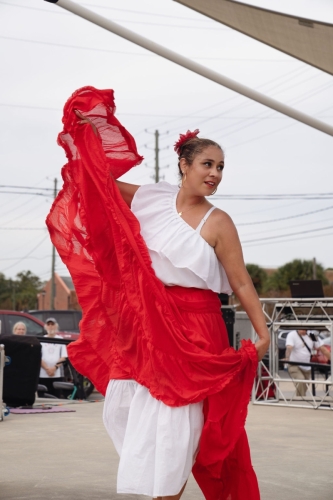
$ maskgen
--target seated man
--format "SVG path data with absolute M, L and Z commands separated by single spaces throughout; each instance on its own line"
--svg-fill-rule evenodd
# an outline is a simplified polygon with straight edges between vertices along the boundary
M 323 346 L 323 342 L 319 339 L 316 339 L 315 335 L 306 330 L 295 330 L 288 333 L 286 340 L 286 358 L 284 359 L 294 362 L 299 362 L 301 365 L 288 365 L 288 371 L 292 379 L 296 379 L 311 380 L 311 366 L 302 366 L 301 363 L 310 363 L 311 357 L 315 349 L 321 351 L 329 360 L 331 355 L 329 350 Z M 296 396 L 305 397 L 307 390 L 307 384 L 302 382 L 295 383 L 296 389 Z
M 46 386 L 49 394 L 56 395 L 55 390 L 52 383 L 58 381 L 63 381 L 62 372 L 63 372 L 61 364 L 67 357 L 67 350 L 65 345 L 61 344 L 41 343 L 42 349 L 42 356 L 40 374 L 39 383 Z M 63 338 L 57 334 L 58 330 L 58 324 L 54 318 L 48 318 L 46 321 L 45 328 L 48 334 L 44 337 Z

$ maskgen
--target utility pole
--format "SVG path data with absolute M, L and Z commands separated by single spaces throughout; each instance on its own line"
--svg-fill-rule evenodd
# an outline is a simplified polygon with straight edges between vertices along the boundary
M 161 150 L 159 146 L 159 139 L 161 135 L 157 129 L 154 133 L 149 132 L 146 128 L 145 131 L 146 132 L 155 136 L 155 144 L 154 148 L 151 148 L 146 145 L 144 146 L 148 149 L 154 150 L 155 154 L 155 166 L 150 168 L 154 168 L 154 174 L 150 177 L 155 181 L 153 182 L 157 183 L 162 179 L 160 178 L 164 179 L 164 176 L 160 177 L 160 173 L 161 167 L 160 169 L 159 154 Z M 165 166 L 161 168 L 167 168 L 170 166 L 168 165 Z M 161 148 L 164 149 L 168 149 L 169 145 L 165 148 Z M 168 135 L 168 132 L 164 133 Z M 146 166 L 148 166 L 147 163 Z
M 316 258 L 313 258 L 312 265 L 313 276 L 313 280 L 316 280 L 317 278 L 317 273 Z
M 155 130 L 155 183 L 158 183 L 159 181 L 159 131 L 157 130 Z
M 51 284 L 50 305 L 50 309 L 53 310 L 55 309 L 55 304 L 54 306 L 55 298 L 55 260 L 56 256 L 55 251 L 55 247 L 56 246 L 52 245 L 52 256 L 51 277 Z M 55 178 L 54 181 L 54 199 L 56 198 L 57 194 L 57 178 Z

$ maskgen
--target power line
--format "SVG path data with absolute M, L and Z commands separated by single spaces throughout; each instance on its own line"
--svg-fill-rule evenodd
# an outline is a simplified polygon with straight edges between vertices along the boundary
M 302 69 L 297 68 L 297 69 L 293 71 L 302 72 L 303 72 L 307 70 L 307 68 L 300 68 Z M 248 105 L 253 103 L 243 103 L 237 106 L 237 107 L 241 106 L 240 107 Z M 276 80 L 281 78 L 285 78 L 286 75 L 282 75 L 282 76 L 274 80 L 274 82 L 276 84 Z M 213 119 L 214 117 L 210 117 L 203 121 L 209 121 Z M 260 88 L 267 85 L 267 83 L 257 87 Z M 20 39 L 19 40 L 28 42 L 32 40 L 26 40 Z M 37 42 L 33 41 L 32 43 L 45 43 L 43 42 Z M 220 114 L 216 116 L 217 118 L 218 117 L 223 113 L 220 113 Z M 51 43 L 45 42 L 47 44 L 52 45 Z M 106 50 L 104 49 L 95 49 L 98 50 Z M 234 98 L 240 97 L 238 96 L 234 96 Z M 231 99 L 227 99 L 227 101 L 233 99 L 232 97 Z M 55 44 L 58 45 L 62 46 L 62 44 Z M 75 48 L 81 48 L 76 46 L 75 46 Z M 314 77 L 310 77 L 312 78 L 316 77 L 316 74 Z M 290 80 L 290 77 L 287 79 Z M 273 82 L 269 82 L 269 83 L 273 83 Z M 139 131 L 137 135 L 140 133 Z M 276 86 L 272 88 L 274 88 L 277 86 L 275 85 Z M 174 121 L 174 118 L 173 120 L 170 121 Z M 202 120 L 201 123 L 203 123 Z M 89 49 L 91 48 L 86 48 Z
M 122 51 L 106 49 L 100 49 L 102 48 L 80 46 L 69 44 L 64 44 L 53 42 L 41 41 L 8 36 L 0 35 L 0 38 L 10 40 L 28 43 L 43 45 L 47 45 L 54 46 L 62 48 L 69 48 L 81 50 L 87 50 L 91 51 L 111 53 L 129 55 L 149 57 L 157 57 L 153 54 L 149 53 L 145 53 Z M 287 61 L 271 59 L 249 58 L 237 58 L 213 57 L 190 55 L 191 58 L 196 59 L 210 60 L 215 61 L 238 62 L 242 61 L 257 62 L 295 62 L 293 61 Z
M 23 5 L 18 5 L 18 4 L 3 2 L 2 0 L 1 4 L 6 5 L 12 7 L 18 7 L 20 8 L 32 10 L 44 12 L 44 13 L 51 12 L 50 10 L 42 9 L 40 8 Z M 61 11 L 59 12 L 58 10 L 54 10 L 53 12 L 52 10 L 52 15 L 56 14 L 61 15 L 69 15 L 66 13 Z
M 36 193 L 31 192 L 27 192 L 11 191 L 1 191 L 0 189 L 0 193 L 5 194 L 16 194 L 23 195 L 21 194 L 28 195 L 35 195 L 49 197 L 53 197 L 51 196 L 53 195 L 44 193 L 40 193 L 34 192 Z
M 247 123 L 240 127 L 238 126 L 243 122 L 241 121 L 231 124 L 227 127 L 222 128 L 218 130 L 214 129 L 214 133 L 227 130 L 233 127 L 235 129 L 228 133 L 223 135 L 223 137 L 229 136 L 239 132 L 241 130 L 250 126 L 252 126 L 261 121 L 261 119 L 264 117 L 259 114 L 257 119 L 251 123 Z M 315 90 L 313 89 L 304 93 L 300 99 L 294 99 L 290 101 L 290 104 L 297 104 L 327 89 L 332 87 L 332 83 L 330 82 L 324 84 Z M 229 146 L 228 149 L 236 147 L 261 138 L 275 133 L 295 125 L 297 123 L 293 122 L 288 125 L 286 125 L 275 130 L 246 141 L 235 145 Z M 270 117 L 269 113 L 266 117 Z M 263 115 L 265 112 L 260 113 Z M 283 89 L 281 92 L 285 90 Z
M 44 205 L 45 201 L 46 200 L 42 200 L 41 203 L 38 203 L 37 206 L 34 206 L 29 209 L 31 210 L 25 210 L 24 214 L 20 214 L 9 220 L 2 222 L 4 224 L 9 224 L 23 217 L 32 212 L 43 205 Z M 31 223 L 31 218 L 30 221 Z M 40 218 L 40 215 L 39 216 Z
M 221 27 L 203 26 L 194 26 L 175 24 L 165 24 L 153 22 L 135 21 L 130 20 L 126 19 L 119 19 L 113 18 L 113 22 L 123 22 L 132 24 L 147 25 L 160 26 L 165 27 L 197 29 L 203 30 L 226 31 L 226 32 L 230 30 L 230 28 Z M 32 7 L 24 5 L 14 4 L 12 3 L 0 2 L 1 4 L 6 5 L 13 7 L 17 7 L 25 9 L 33 10 L 37 10 L 46 13 L 50 13 L 49 10 Z M 60 12 L 60 14 L 69 15 L 66 13 Z M 183 20 L 188 20 L 185 18 L 180 18 Z M 53 10 L 52 14 L 56 13 Z
M 257 239 L 249 240 L 244 240 L 243 243 L 249 243 L 262 241 L 266 240 L 270 240 L 282 238 L 290 236 L 294 237 L 295 236 L 301 234 L 311 233 L 333 228 L 333 226 L 326 226 L 326 227 L 309 230 L 284 234 L 261 238 Z
M 5 39 L 18 41 L 22 42 L 42 45 L 55 46 L 63 48 L 69 48 L 81 50 L 86 50 L 100 52 L 112 53 L 130 55 L 149 57 L 153 57 L 155 55 L 136 52 L 118 51 L 106 49 L 102 49 L 89 47 L 77 46 L 76 45 L 64 44 L 53 42 L 40 41 L 15 37 L 11 37 L 0 35 L 0 38 Z
M 300 199 L 313 200 L 333 199 L 333 193 L 329 192 L 327 193 L 292 193 L 284 194 L 286 193 L 276 194 L 228 194 L 214 195 L 210 198 L 216 200 L 214 199 L 221 200 L 219 199 L 228 200 L 271 200 L 269 201 L 276 200 Z
M 214 108 L 214 109 L 218 106 L 234 100 L 241 98 L 241 102 L 235 108 L 241 107 L 245 107 L 254 103 L 250 102 L 241 96 L 237 94 L 227 98 L 223 100 L 218 103 L 213 104 L 200 109 L 199 111 L 195 111 L 187 116 L 187 118 L 193 117 L 197 113 L 202 111 L 206 111 L 209 109 Z M 286 74 L 280 76 L 272 80 L 258 86 L 257 89 L 263 89 L 272 84 L 275 84 L 279 80 L 287 78 L 287 82 L 295 78 L 295 76 L 299 76 L 305 72 L 309 72 L 309 68 L 295 68 L 294 70 L 290 71 Z M 154 127 L 157 128 L 167 124 L 170 124 L 178 119 L 174 119 L 163 123 L 155 124 Z M 169 129 L 169 132 L 173 132 L 175 129 Z M 144 131 L 143 129 L 139 134 Z M 280 83 L 280 85 L 286 82 Z M 270 90 L 269 88 L 265 90 Z M 234 107 L 230 109 L 235 109 Z
M 18 257 L 4 258 L 0 258 L 0 261 L 5 261 L 10 260 L 21 259 L 38 260 L 42 260 L 51 257 L 51 255 L 44 255 L 46 256 L 38 257 L 32 257 L 34 256 L 26 257 Z
M 87 50 L 91 50 L 104 51 L 112 52 L 105 49 L 92 49 L 89 47 L 85 47 L 71 46 L 63 44 L 58 44 L 47 42 L 42 42 L 29 40 L 25 39 L 21 39 L 10 37 L 5 37 L 3 38 L 19 40 L 20 41 L 43 44 L 44 43 L 47 45 L 54 45 L 62 47 L 68 47 Z M 206 121 L 211 121 L 212 119 L 220 117 L 222 113 L 219 114 L 214 117 L 210 117 L 200 122 L 203 123 Z M 269 119 L 269 115 L 268 117 L 264 117 L 264 119 Z M 314 78 L 318 75 L 316 75 L 310 78 Z M 127 54 L 131 53 L 125 52 L 123 53 Z M 50 108 L 51 110 L 55 110 L 54 108 Z M 234 124 L 233 126 L 234 126 L 238 124 Z M 139 53 L 135 53 L 136 55 Z M 281 76 L 284 77 L 285 75 Z M 304 71 L 304 69 L 301 70 Z M 145 54 L 140 54 L 143 55 Z
M 317 238 L 322 238 L 328 236 L 333 236 L 333 233 L 328 233 L 324 234 L 316 235 L 302 237 L 298 238 L 292 238 L 285 240 L 284 239 L 280 240 L 271 241 L 258 243 L 254 243 L 250 244 L 242 243 L 242 247 L 243 246 L 247 248 L 251 247 L 255 247 L 273 244 L 285 243 L 310 239 Z
M 166 115 L 162 114 L 136 113 L 130 113 L 119 111 L 116 116 L 135 116 L 142 117 L 161 118 L 184 119 L 189 117 L 189 115 Z M 230 116 L 223 114 L 222 119 L 225 120 L 252 120 L 258 117 L 261 120 L 280 120 L 287 119 L 287 116 L 278 116 L 274 115 L 264 116 L 260 117 L 259 115 L 247 116 Z M 7 107 L 22 108 L 52 111 L 62 112 L 62 108 L 56 108 L 40 106 L 28 105 L 24 104 L 6 103 L 0 103 L 0 106 Z M 199 119 L 213 119 L 208 116 L 199 116 L 191 115 L 192 118 Z M 320 115 L 321 118 L 332 118 L 333 115 Z M 315 113 L 313 116 L 317 116 Z
M 248 200 L 251 199 L 256 200 L 295 199 L 314 199 L 333 198 L 333 192 L 324 192 L 320 193 L 289 193 L 251 194 L 227 194 L 215 195 L 210 198 L 217 199 L 237 199 L 235 200 L 244 199 Z M 25 186 L 20 186 L 0 185 L 0 188 L 6 188 L 29 189 L 35 189 L 37 187 Z M 37 188 L 42 190 L 49 191 L 55 191 L 51 188 Z M 42 194 L 40 193 L 22 193 L 23 194 L 38 194 Z M 321 211 L 325 209 L 321 209 L 317 211 Z M 22 194 L 19 191 L 17 194 Z M 155 135 L 156 138 L 156 132 Z
M 35 250 L 41 246 L 43 242 L 47 239 L 49 235 L 47 234 L 46 234 L 33 249 L 29 252 L 23 257 L 18 260 L 18 261 L 3 269 L 1 270 L 4 271 L 5 271 L 13 267 L 29 257 Z
M 37 189 L 45 191 L 49 191 L 53 192 L 53 189 L 51 188 L 45 188 L 37 187 L 39 188 L 26 186 L 8 185 L 0 185 L 0 188 L 7 188 L 24 189 Z
M 0 230 L 22 230 L 37 231 L 35 230 L 41 231 L 41 230 L 45 231 L 46 230 L 45 226 L 44 228 L 24 227 L 0 227 Z
M 304 226 L 309 227 L 312 225 L 318 226 L 318 224 L 321 224 L 328 221 L 332 223 L 332 217 L 328 217 L 330 218 L 326 218 L 314 221 L 308 221 L 289 226 L 289 225 L 282 228 L 266 229 L 259 231 L 252 232 L 243 234 L 242 238 L 243 237 L 246 237 L 259 235 L 262 234 L 267 234 L 281 230 L 281 229 L 288 230 L 295 228 L 299 229 Z
M 210 22 L 213 20 L 207 19 L 197 19 L 185 17 L 169 15 L 165 14 L 158 14 L 149 12 L 145 12 L 133 10 L 123 9 L 106 6 L 93 4 L 85 3 L 82 4 L 82 5 L 105 9 L 109 10 L 113 10 L 125 12 L 138 14 L 141 15 L 151 15 L 157 17 L 169 18 L 186 20 L 204 22 Z
M 223 138 L 234 134 L 245 128 L 252 126 L 256 123 L 260 122 L 262 118 L 268 118 L 274 114 L 272 113 L 267 114 L 267 110 L 260 113 L 260 114 L 253 118 L 254 122 L 244 124 L 240 127 L 239 125 L 243 123 L 243 120 L 229 125 L 220 129 L 216 130 L 216 127 L 213 131 L 215 134 L 223 130 Z M 290 101 L 290 104 L 295 104 L 300 102 L 303 100 L 313 96 L 332 86 L 332 82 L 327 82 L 316 89 L 312 89 L 303 93 L 301 99 L 294 99 Z M 199 126 L 208 121 L 208 122 L 221 117 L 224 112 L 221 112 L 213 117 L 203 120 L 199 121 Z M 241 103 L 233 107 L 228 109 L 227 112 L 237 109 L 246 105 L 255 104 L 252 102 L 250 103 Z M 300 84 L 296 83 L 296 84 L 280 90 L 277 94 L 284 91 L 289 89 Z M 282 130 L 289 127 L 294 125 L 296 123 L 292 123 L 277 130 L 277 131 Z M 304 82 L 311 80 L 319 75 L 312 76 Z M 272 131 L 264 135 L 269 135 L 276 131 Z M 233 128 L 234 129 L 227 133 L 224 132 Z M 171 129 L 170 132 L 172 132 L 177 129 Z M 229 149 L 235 147 L 233 144 Z M 260 138 L 264 136 L 260 136 Z M 246 142 L 250 142 L 250 140 Z
M 1 216 L 2 216 L 6 215 L 15 211 L 23 206 L 25 206 L 33 201 L 35 201 L 35 197 L 33 195 L 30 199 L 26 200 L 22 203 L 18 205 L 11 209 L 4 212 L 1 212 Z M 1 205 L 0 206 L 1 207 L 9 204 L 9 201 Z M 18 199 L 14 198 L 10 201 L 18 201 L 16 200 Z
M 214 133 L 218 132 L 223 131 L 223 138 L 231 135 L 245 128 L 251 127 L 255 124 L 259 122 L 264 118 L 269 118 L 273 113 L 266 114 L 268 112 L 264 111 L 260 114 L 253 118 L 254 121 L 251 123 L 244 123 L 242 127 L 238 126 L 244 121 L 242 120 L 238 122 L 230 124 L 228 127 L 224 127 L 218 130 L 214 129 Z M 293 99 L 289 104 L 295 104 L 299 103 L 305 99 L 307 99 L 329 88 L 333 85 L 331 81 L 322 85 L 315 90 L 311 90 L 306 92 L 301 99 L 296 99 L 298 100 Z M 232 130 L 226 134 L 225 131 L 231 128 L 235 128 L 236 126 L 236 130 Z M 283 92 L 289 89 L 283 89 L 279 92 Z M 290 117 L 285 117 L 288 118 Z
M 250 214 L 266 212 L 274 210 L 273 211 L 282 209 L 280 204 L 269 207 L 267 207 L 254 210 L 246 210 L 246 212 L 240 212 L 233 214 L 234 217 L 239 216 L 246 215 L 246 216 Z M 297 200 L 292 203 L 284 204 L 284 208 L 286 208 L 297 205 L 301 205 L 305 203 L 307 201 L 305 200 Z
M 296 218 L 302 217 L 316 213 L 332 209 L 333 207 L 333 206 L 329 206 L 324 208 L 295 215 L 286 217 L 266 220 L 257 221 L 253 222 L 238 223 L 235 225 L 240 226 L 246 226 L 251 225 L 264 224 L 273 222 L 277 222 Z
M 288 125 L 279 128 L 261 135 L 257 136 L 245 141 L 235 144 L 228 146 L 228 150 L 232 149 L 236 147 L 241 146 L 262 138 L 265 137 L 272 135 L 286 129 L 294 126 L 295 124 L 294 120 L 293 122 Z
M 272 113 L 267 114 L 267 111 L 264 111 L 255 117 L 252 118 L 257 120 L 251 123 L 247 123 L 240 127 L 239 126 L 243 121 L 236 122 L 231 124 L 226 127 L 225 126 L 221 129 L 216 130 L 216 127 L 213 131 L 215 134 L 223 130 L 224 135 L 222 136 L 225 137 L 234 134 L 245 128 L 252 126 L 263 118 L 268 118 L 274 114 Z M 319 89 L 306 91 L 303 95 L 301 99 L 294 99 L 290 101 L 291 104 L 298 103 L 305 99 L 325 90 L 333 85 L 329 82 L 322 85 Z M 254 102 L 242 102 L 230 108 L 226 112 L 228 112 L 254 104 Z M 212 117 L 199 121 L 199 126 L 206 122 L 209 122 L 215 119 L 219 119 L 225 111 L 223 111 Z M 280 130 L 284 130 L 284 129 L 294 125 L 296 123 L 291 123 L 291 124 L 284 126 L 281 128 L 258 137 L 259 138 L 264 137 L 262 136 L 270 135 Z M 179 127 L 175 128 L 168 131 L 172 133 L 174 131 L 179 129 Z M 292 87 L 287 87 L 287 89 L 282 89 L 277 93 L 287 90 Z M 234 128 L 229 133 L 225 134 L 225 131 Z M 307 81 L 318 76 L 316 75 L 304 81 Z M 251 141 L 251 139 L 243 143 L 237 145 L 241 145 Z M 235 147 L 235 145 L 231 145 L 228 149 Z M 171 155 L 167 155 L 166 159 L 172 156 Z M 300 84 L 295 84 L 291 86 L 293 87 Z M 280 86 L 281 84 L 277 85 Z
M 0 106 L 7 107 L 23 108 L 30 109 L 46 110 L 51 111 L 55 111 L 60 112 L 61 110 L 60 108 L 56 108 L 37 106 L 21 104 L 4 103 L 0 103 Z
M 30 234 L 26 235 L 24 239 L 24 248 L 31 248 L 31 244 L 32 245 L 35 243 L 36 239 L 36 233 L 32 231 Z M 22 251 L 22 240 L 21 243 L 18 245 L 17 245 L 10 250 L 12 256 L 18 253 L 18 255 L 20 255 Z M 45 234 L 46 232 L 46 227 L 44 230 Z M 17 240 L 20 241 L 20 239 Z

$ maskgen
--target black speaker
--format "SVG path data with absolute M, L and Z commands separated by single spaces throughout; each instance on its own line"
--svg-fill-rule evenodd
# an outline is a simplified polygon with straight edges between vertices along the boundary
M 229 295 L 224 293 L 219 293 L 218 296 L 222 305 L 225 306 L 229 305 Z
M 10 407 L 25 406 L 31 406 L 35 401 L 35 397 L 38 383 L 41 364 L 41 345 L 38 339 L 32 336 L 24 336 L 13 335 L 9 336 L 1 337 L 1 342 L 5 348 L 5 356 L 10 358 L 10 363 L 4 367 L 3 401 Z
M 222 311 L 223 317 L 225 322 L 228 334 L 229 342 L 229 343 L 231 347 L 236 347 L 232 344 L 234 344 L 234 330 L 235 316 L 235 312 L 234 308 L 223 306 Z
M 229 343 L 231 347 L 235 347 L 234 344 L 234 333 L 235 313 L 235 309 L 231 307 L 228 307 L 229 301 L 229 295 L 223 293 L 219 293 L 218 296 L 220 300 L 222 307 L 222 313 L 226 326 L 228 334 Z

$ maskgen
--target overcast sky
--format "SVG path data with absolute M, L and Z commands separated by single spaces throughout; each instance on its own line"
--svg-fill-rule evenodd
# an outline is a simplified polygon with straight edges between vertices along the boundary
M 145 156 L 144 163 L 126 175 L 123 180 L 140 184 L 152 182 L 154 158 L 154 130 L 160 130 L 160 162 L 165 180 L 177 183 L 177 159 L 172 147 L 179 134 L 199 127 L 201 135 L 218 141 L 226 152 L 226 169 L 218 194 L 290 195 L 333 192 L 332 171 L 332 137 L 297 122 L 173 64 L 51 4 L 38 0 L 0 0 L 1 92 L 0 97 L 1 157 L 0 220 L 0 270 L 9 278 L 24 270 L 30 270 L 46 280 L 51 276 L 51 246 L 44 222 L 52 200 L 51 191 L 37 191 L 42 188 L 52 189 L 55 177 L 61 186 L 60 170 L 65 161 L 64 152 L 56 145 L 56 137 L 61 128 L 62 107 L 73 91 L 85 85 L 115 89 L 117 117 L 136 139 L 140 154 Z M 77 2 L 144 36 L 250 87 L 333 125 L 333 80 L 331 76 L 194 12 L 170 0 L 121 0 L 90 0 Z M 333 267 L 333 197 L 302 200 L 292 197 L 282 200 L 218 200 L 213 202 L 232 216 L 240 233 L 246 262 L 268 267 L 277 267 L 295 258 L 310 259 L 314 257 L 326 267 Z M 329 0 L 256 0 L 248 3 L 308 18 L 333 23 L 333 2 Z M 42 193 L 49 196 L 4 193 L 16 190 L 9 186 L 24 186 L 23 192 Z M 58 257 L 56 270 L 63 275 L 69 274 Z

